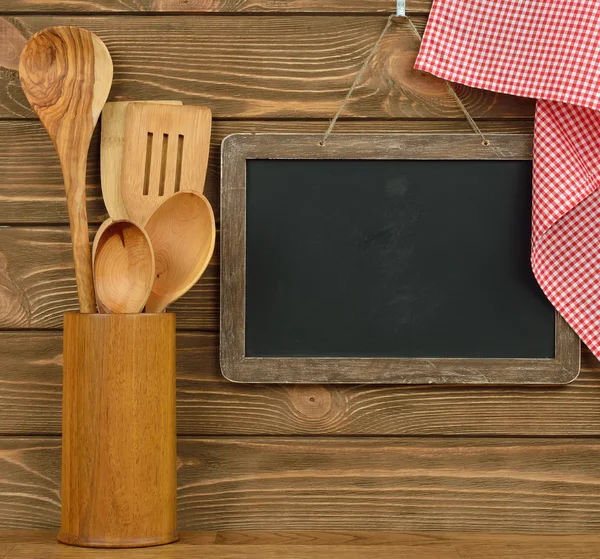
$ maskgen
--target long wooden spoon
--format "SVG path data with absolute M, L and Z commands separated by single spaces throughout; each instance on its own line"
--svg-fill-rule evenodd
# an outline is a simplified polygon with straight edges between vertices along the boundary
M 64 178 L 70 222 L 72 244 L 80 310 L 84 313 L 96 313 L 85 195 L 87 155 L 92 134 L 108 95 L 112 81 L 113 69 L 111 58 L 105 46 L 99 38 L 86 30 L 73 27 L 52 27 L 37 33 L 26 44 L 20 58 L 19 71 L 22 88 L 28 100 L 52 139 L 59 157 Z
M 142 311 L 151 292 L 155 274 L 155 263 L 153 251 L 147 234 L 139 226 L 128 220 L 113 221 L 109 219 L 98 230 L 94 243 L 93 255 L 94 261 L 94 283 L 100 312 L 111 313 L 138 313 Z
M 146 312 L 159 313 L 189 290 L 198 280 L 206 269 L 214 251 L 216 232 L 214 215 L 209 202 L 204 196 L 194 191 L 186 191 L 175 194 L 163 202 L 148 220 L 145 227 L 153 248 L 156 261 L 156 269 L 154 285 L 146 306 Z

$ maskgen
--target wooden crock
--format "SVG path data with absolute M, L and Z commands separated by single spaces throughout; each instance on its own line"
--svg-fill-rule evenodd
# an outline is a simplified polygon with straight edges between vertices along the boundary
M 62 522 L 58 540 L 66 544 L 89 547 L 140 547 L 164 544 L 178 540 L 176 516 L 176 414 L 175 314 L 90 314 L 68 313 L 64 320 L 64 348 L 62 460 Z

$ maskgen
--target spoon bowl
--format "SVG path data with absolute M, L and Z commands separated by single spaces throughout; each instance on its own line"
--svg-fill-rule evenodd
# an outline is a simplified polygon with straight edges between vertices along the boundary
M 162 312 L 169 305 L 188 291 L 198 280 L 206 269 L 214 251 L 216 235 L 216 229 L 213 211 L 208 201 L 203 195 L 193 191 L 181 191 L 168 198 L 155 210 L 146 223 L 145 228 L 153 248 L 156 262 L 156 270 L 154 284 L 146 306 L 146 311 L 155 313 Z
M 146 232 L 133 222 L 128 220 L 119 220 L 113 221 L 109 219 L 102 224 L 94 241 L 94 283 L 99 311 L 103 313 L 141 313 L 153 287 L 155 271 L 155 261 L 151 243 Z
M 108 218 L 101 224 L 97 231 L 93 241 L 92 248 L 92 263 L 94 263 L 96 258 L 96 254 L 99 242 L 103 237 L 105 230 L 115 222 L 112 218 Z M 121 218 L 124 220 L 127 218 Z

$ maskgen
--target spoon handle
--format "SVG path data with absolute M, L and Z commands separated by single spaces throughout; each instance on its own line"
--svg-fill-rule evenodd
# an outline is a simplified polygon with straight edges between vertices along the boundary
M 96 305 L 92 274 L 92 264 L 88 228 L 85 187 L 86 173 L 86 160 L 80 157 L 67 157 L 68 161 L 60 161 L 64 177 L 69 217 L 76 279 L 80 312 L 85 313 L 96 313 Z

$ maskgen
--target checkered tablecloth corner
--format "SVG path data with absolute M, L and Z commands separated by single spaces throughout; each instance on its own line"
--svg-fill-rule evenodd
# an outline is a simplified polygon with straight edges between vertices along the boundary
M 577 0 L 434 0 L 415 68 L 448 80 L 473 87 L 537 99 L 534 142 L 532 236 L 532 267 L 536 278 L 547 297 L 596 356 L 600 358 L 600 87 L 600 1 Z

